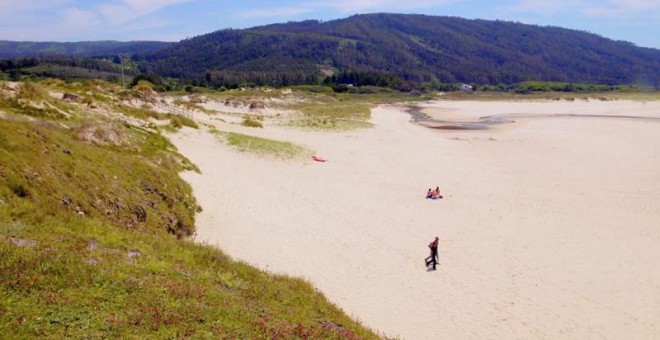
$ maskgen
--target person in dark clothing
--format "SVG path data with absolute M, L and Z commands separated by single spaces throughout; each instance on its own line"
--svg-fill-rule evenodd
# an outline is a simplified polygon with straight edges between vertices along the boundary
M 428 246 L 430 249 L 430 256 L 428 256 L 425 260 L 425 261 L 427 268 L 432 264 L 432 269 L 436 271 L 436 265 L 439 260 L 438 253 L 438 245 L 439 239 L 440 238 L 436 237 L 435 238 Z

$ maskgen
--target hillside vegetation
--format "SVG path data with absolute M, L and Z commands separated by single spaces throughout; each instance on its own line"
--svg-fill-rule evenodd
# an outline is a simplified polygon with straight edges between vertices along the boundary
M 437 87 L 443 83 L 463 82 L 481 84 L 512 84 L 524 81 L 545 81 L 606 84 L 649 84 L 656 87 L 660 84 L 660 50 L 640 47 L 626 42 L 615 41 L 589 33 L 555 27 L 544 27 L 511 22 L 400 14 L 367 14 L 327 22 L 309 21 L 270 25 L 242 30 L 223 30 L 185 40 L 159 51 L 148 53 L 139 57 L 143 70 L 171 77 L 194 79 L 212 86 L 230 86 L 243 83 L 267 84 L 284 86 L 325 81 L 340 83 L 348 82 L 358 85 L 388 86 L 400 89 L 409 89 L 424 84 Z
M 556 27 L 547 27 L 511 22 L 419 15 L 389 14 L 365 14 L 327 22 L 309 21 L 283 23 L 244 29 L 224 29 L 174 43 L 148 42 L 118 42 L 110 41 L 66 43 L 0 41 L 0 78 L 18 80 L 25 76 L 52 77 L 63 79 L 102 79 L 118 83 L 123 77 L 148 76 L 151 82 L 170 90 L 181 84 L 219 89 L 269 85 L 278 87 L 324 84 L 339 89 L 348 84 L 359 86 L 385 87 L 402 91 L 421 90 L 455 91 L 461 83 L 504 89 L 508 86 L 526 82 L 567 83 L 563 90 L 570 91 L 575 84 L 630 85 L 646 89 L 660 89 L 660 50 L 635 46 L 629 42 L 616 41 L 590 33 Z
M 148 41 L 133 41 L 129 42 L 109 41 L 66 42 L 29 42 L 7 41 L 0 41 L 0 59 L 6 59 L 26 57 L 65 55 L 69 56 L 82 57 L 109 56 L 120 54 L 133 54 L 150 52 L 164 48 L 172 44 L 168 42 Z
M 374 334 L 350 319 L 304 281 L 271 275 L 230 259 L 219 250 L 185 240 L 194 233 L 194 217 L 199 208 L 189 186 L 177 174 L 185 169 L 195 171 L 196 167 L 178 153 L 161 132 L 174 131 L 182 125 L 197 126 L 186 118 L 150 109 L 156 103 L 147 83 L 142 83 L 130 90 L 99 81 L 69 84 L 59 81 L 48 80 L 38 83 L 0 83 L 0 334 L 14 338 L 319 338 L 377 338 Z

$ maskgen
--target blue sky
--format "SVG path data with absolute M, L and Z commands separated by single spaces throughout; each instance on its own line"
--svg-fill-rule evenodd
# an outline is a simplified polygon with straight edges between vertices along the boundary
M 245 0 L 102 0 L 0 0 L 0 40 L 40 41 L 147 40 L 176 41 L 226 28 L 244 28 L 273 23 L 308 19 L 329 20 L 347 17 L 353 14 L 381 12 L 457 16 L 467 18 L 496 19 L 532 24 L 557 26 L 591 32 L 608 38 L 632 42 L 639 46 L 660 48 L 660 0 L 505 0 L 501 1 L 465 0 L 323 0 L 316 1 L 296 0 L 261 1 Z

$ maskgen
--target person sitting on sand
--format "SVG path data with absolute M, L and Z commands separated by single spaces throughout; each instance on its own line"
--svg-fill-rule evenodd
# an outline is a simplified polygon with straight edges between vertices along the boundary
M 430 188 L 429 188 L 426 195 L 426 198 L 429 199 L 433 198 L 433 190 Z
M 435 187 L 437 188 L 432 192 L 431 198 L 434 199 L 442 199 L 443 197 L 440 192 L 440 191 L 439 187 Z

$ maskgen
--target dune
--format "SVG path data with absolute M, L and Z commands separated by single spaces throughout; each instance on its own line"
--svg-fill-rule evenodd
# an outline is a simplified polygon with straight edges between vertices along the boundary
M 515 122 L 490 126 L 487 130 L 436 130 L 411 122 L 411 116 L 400 106 L 380 106 L 372 110 L 373 128 L 346 132 L 314 132 L 282 127 L 251 129 L 207 119 L 221 130 L 239 131 L 304 145 L 328 161 L 321 163 L 310 159 L 285 161 L 237 152 L 204 130 L 186 129 L 171 137 L 178 150 L 199 166 L 201 173 L 184 173 L 204 211 L 198 215 L 196 241 L 216 245 L 231 256 L 269 272 L 305 278 L 345 312 L 383 335 L 411 339 L 658 339 L 660 328 L 660 102 L 482 102 L 436 101 L 419 105 L 429 119 L 455 122 L 478 121 L 479 117 L 499 115 Z M 436 271 L 427 271 L 422 260 L 428 255 L 427 244 L 437 235 L 440 239 L 440 264 Z M 444 200 L 425 200 L 426 189 L 440 185 Z M 646 117 L 638 119 L 615 116 Z

